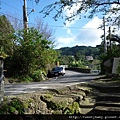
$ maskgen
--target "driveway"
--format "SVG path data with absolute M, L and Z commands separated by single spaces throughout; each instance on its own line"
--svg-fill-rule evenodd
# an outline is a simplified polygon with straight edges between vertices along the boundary
M 76 72 L 70 71 L 66 71 L 66 72 L 65 76 L 61 76 L 56 78 L 51 78 L 50 80 L 39 82 L 22 83 L 12 84 L 6 84 L 4 90 L 5 88 L 5 96 L 17 95 L 18 94 L 29 93 L 43 90 L 50 89 L 60 88 L 64 87 L 78 84 L 83 83 L 89 82 L 94 79 L 101 77 L 100 75 L 96 74 L 88 74 Z

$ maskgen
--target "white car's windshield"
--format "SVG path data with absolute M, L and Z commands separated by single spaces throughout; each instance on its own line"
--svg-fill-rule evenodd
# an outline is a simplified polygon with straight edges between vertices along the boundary
M 52 71 L 61 70 L 64 68 L 62 67 L 56 67 L 52 69 Z

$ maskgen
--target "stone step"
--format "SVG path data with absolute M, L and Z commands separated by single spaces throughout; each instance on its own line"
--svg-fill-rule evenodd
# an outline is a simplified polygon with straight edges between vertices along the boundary
M 105 102 L 109 101 L 118 102 L 120 101 L 120 95 L 118 94 L 102 94 L 98 95 L 96 100 L 97 102 L 100 101 L 107 101 Z
M 93 110 L 94 106 L 94 104 L 89 104 L 91 105 L 80 105 L 81 113 L 82 114 L 86 114 L 92 110 Z
M 95 85 L 91 86 L 97 89 L 102 93 L 120 93 L 120 86 L 101 86 L 97 85 L 99 86 Z
M 100 101 L 96 103 L 96 106 L 100 106 L 113 107 L 120 107 L 120 102 L 116 102 L 106 101 Z
M 120 86 L 107 86 L 103 87 L 100 87 L 99 91 L 103 93 L 120 93 Z
M 120 107 L 112 107 L 100 106 L 96 106 L 93 110 L 86 114 L 91 115 L 93 114 L 94 115 L 119 115 L 120 113 Z

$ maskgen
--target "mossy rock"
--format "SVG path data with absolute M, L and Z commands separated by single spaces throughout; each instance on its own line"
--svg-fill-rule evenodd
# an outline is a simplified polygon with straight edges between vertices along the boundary
M 85 96 L 89 94 L 92 89 L 93 88 L 81 86 L 77 86 L 77 87 L 81 93 L 81 91 L 84 91 L 85 95 Z
M 41 101 L 39 101 L 36 105 L 35 110 L 35 114 L 47 114 L 49 110 L 47 108 L 47 104 L 45 102 Z
M 81 112 L 81 110 L 79 106 L 78 102 L 75 102 L 73 103 L 64 109 L 64 114 L 80 114 Z
M 21 110 L 23 110 L 23 114 L 80 114 L 82 109 L 81 110 L 81 105 L 84 104 L 89 105 L 87 104 L 91 104 L 89 98 L 86 97 L 89 92 L 89 87 L 83 86 L 74 86 L 70 87 L 66 87 L 61 89 L 51 90 L 52 91 L 48 90 L 39 92 L 37 92 L 26 94 L 16 96 L 16 98 L 18 97 L 21 102 L 21 108 L 25 108 Z M 14 111 L 13 114 L 18 114 L 21 112 L 19 112 L 20 110 L 12 108 L 14 107 L 13 105 L 10 109 L 10 111 Z M 6 98 L 6 103 L 10 103 L 13 100 L 12 97 L 9 97 L 9 102 Z M 10 114 L 9 110 L 6 114 Z M 4 107 L 7 108 L 9 107 Z
M 88 105 L 90 104 L 90 102 L 89 98 L 85 98 L 82 102 L 81 100 L 81 104 Z
M 56 94 L 60 94 L 60 93 L 59 89 L 48 89 L 48 91 L 46 91 L 50 94 L 54 94 L 52 95 Z
M 56 115 L 60 114 L 63 114 L 62 110 L 56 110 L 51 114 L 58 114 Z
M 58 94 L 63 94 L 61 95 L 65 94 L 63 95 L 68 94 L 71 92 L 71 88 L 69 86 L 64 88 L 58 89 L 57 88 Z
M 39 93 L 35 94 L 35 93 L 30 95 L 26 95 L 26 97 L 24 96 L 25 97 L 23 101 L 24 101 L 24 104 L 26 104 L 25 107 L 26 105 L 25 114 L 47 114 L 48 113 L 47 104 L 44 102 L 40 100 L 40 94 Z M 49 95 L 46 96 L 51 97 Z
M 42 101 L 44 101 L 47 105 L 48 110 L 49 109 L 56 110 L 60 110 L 66 108 L 64 107 L 68 107 L 66 106 L 74 101 L 72 100 L 74 99 L 66 97 L 64 96 L 65 97 L 61 96 L 55 96 L 51 98 L 46 98 L 46 95 L 43 95 L 40 97 Z
M 77 93 L 77 95 L 83 95 L 81 96 L 86 97 L 86 95 L 85 91 L 81 90 L 80 89 Z
M 48 97 L 48 99 L 53 98 L 53 95 L 48 93 L 43 96 L 47 99 Z

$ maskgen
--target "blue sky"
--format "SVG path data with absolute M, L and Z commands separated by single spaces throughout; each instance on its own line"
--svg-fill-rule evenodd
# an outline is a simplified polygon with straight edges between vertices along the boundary
M 42 10 L 42 8 L 49 4 L 50 4 L 57 0 L 52 0 L 52 2 L 49 0 L 40 0 L 40 1 L 36 6 L 36 2 L 35 4 L 34 0 L 27 0 L 28 13 L 30 13 L 28 17 L 29 26 L 33 26 L 37 23 L 35 23 L 35 18 L 39 17 L 40 18 L 44 21 L 45 24 L 48 24 L 49 28 L 51 28 L 52 29 L 54 33 L 55 43 L 57 46 L 54 48 L 68 47 L 72 47 L 76 45 L 80 45 L 91 46 L 95 47 L 95 46 L 100 44 L 102 40 L 101 40 L 100 36 L 103 35 L 103 30 L 97 29 L 102 22 L 102 18 L 98 18 L 97 16 L 93 17 L 93 19 L 87 19 L 83 18 L 81 19 L 77 19 L 77 18 L 73 21 L 71 23 L 67 22 L 66 26 L 63 24 L 64 20 L 60 18 L 56 22 L 52 17 L 54 16 L 54 12 L 51 13 L 50 16 L 45 17 L 47 18 L 43 18 L 43 14 L 38 12 Z M 1 1 L 0 4 L 1 9 L 0 10 L 0 14 L 8 14 L 12 16 L 13 15 L 22 21 L 23 17 L 23 12 L 22 8 L 23 4 L 23 0 L 0 0 Z M 65 10 L 64 14 L 70 16 L 68 15 L 78 8 L 74 8 L 70 10 L 72 11 Z M 33 9 L 35 9 L 35 11 L 31 13 L 29 12 Z

